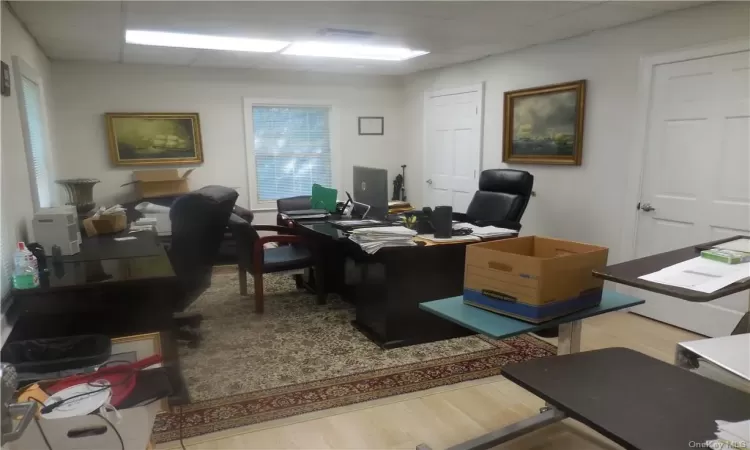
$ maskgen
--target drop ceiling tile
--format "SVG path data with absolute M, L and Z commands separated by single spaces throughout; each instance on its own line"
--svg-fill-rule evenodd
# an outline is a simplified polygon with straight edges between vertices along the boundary
M 203 50 L 198 53 L 195 60 L 191 64 L 191 66 L 202 67 L 221 67 L 244 68 L 255 68 L 260 66 L 264 60 L 268 59 L 271 55 L 263 53 L 235 52 L 223 51 Z
M 262 1 L 254 2 L 200 1 L 169 1 L 87 2 L 12 2 L 13 7 L 49 56 L 55 59 L 120 61 L 131 63 L 169 64 L 217 67 L 266 67 L 302 70 L 356 73 L 363 70 L 375 73 L 408 73 L 467 61 L 532 45 L 556 40 L 649 17 L 668 9 L 678 9 L 705 2 L 595 2 L 575 1 L 450 2 L 432 1 L 397 2 L 357 2 Z M 368 42 L 430 50 L 429 55 L 399 64 L 385 65 L 365 61 L 289 59 L 280 55 L 258 55 L 148 47 L 132 48 L 123 44 L 124 27 L 291 40 L 321 39 L 320 29 L 331 28 L 370 31 L 376 34 Z
M 123 62 L 135 64 L 153 64 L 176 65 L 188 65 L 195 60 L 200 50 L 192 49 L 174 48 L 126 44 L 123 53 Z

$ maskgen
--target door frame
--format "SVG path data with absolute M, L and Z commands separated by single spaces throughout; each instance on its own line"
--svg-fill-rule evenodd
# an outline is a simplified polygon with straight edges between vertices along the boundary
M 640 59 L 638 84 L 636 100 L 634 138 L 631 150 L 631 156 L 625 199 L 626 199 L 620 248 L 623 261 L 631 260 L 636 258 L 636 240 L 640 215 L 638 210 L 632 208 L 633 203 L 637 205 L 641 198 L 647 148 L 646 141 L 648 134 L 649 113 L 651 102 L 653 69 L 659 65 L 674 63 L 709 57 L 742 52 L 750 50 L 750 43 L 745 39 L 731 39 L 687 48 L 645 56 Z M 635 289 L 618 284 L 617 290 L 623 292 L 630 292 Z
M 423 179 L 421 183 L 422 200 L 423 206 L 429 198 L 429 193 L 426 178 L 430 175 L 423 170 L 427 167 L 428 153 L 428 120 L 429 102 L 431 98 L 435 97 L 462 94 L 475 91 L 479 92 L 479 112 L 478 116 L 479 124 L 479 172 L 481 173 L 483 162 L 484 134 L 484 97 L 485 81 L 480 83 L 458 87 L 424 91 L 423 104 L 422 143 L 422 167 Z

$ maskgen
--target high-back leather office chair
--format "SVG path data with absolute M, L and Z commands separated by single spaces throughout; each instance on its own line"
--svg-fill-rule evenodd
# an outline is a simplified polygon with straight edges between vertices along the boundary
M 304 210 L 312 209 L 311 202 L 311 195 L 302 195 L 298 196 L 286 198 L 282 198 L 277 200 L 277 212 L 282 213 L 287 211 Z
M 238 195 L 235 190 L 220 186 L 207 186 L 177 198 L 170 209 L 172 238 L 169 255 L 172 266 L 182 288 L 181 294 L 175 306 L 180 312 L 193 302 L 211 283 L 212 268 L 218 255 L 220 246 Z M 197 329 L 201 319 L 200 315 L 181 315 L 176 315 L 177 325 L 180 329 L 180 337 L 195 345 L 200 338 Z
M 482 171 L 479 180 L 479 189 L 475 194 L 469 206 L 463 219 L 478 225 L 492 225 L 509 227 L 520 229 L 520 221 L 531 197 L 534 177 L 529 172 L 510 169 L 490 169 Z

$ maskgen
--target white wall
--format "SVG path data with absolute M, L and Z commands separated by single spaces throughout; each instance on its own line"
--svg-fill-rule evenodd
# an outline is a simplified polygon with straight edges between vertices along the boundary
M 631 153 L 635 143 L 631 140 L 636 121 L 635 112 L 639 62 L 641 57 L 681 48 L 734 38 L 750 37 L 750 4 L 746 2 L 713 4 L 668 14 L 632 24 L 451 67 L 412 75 L 406 81 L 407 101 L 405 113 L 406 147 L 413 150 L 408 161 L 411 177 L 407 175 L 407 188 L 414 205 L 421 202 L 424 179 L 422 175 L 422 113 L 423 91 L 486 82 L 483 151 L 483 169 L 504 167 L 502 155 L 503 92 L 512 90 L 581 79 L 588 79 L 582 167 L 567 167 L 532 165 L 511 165 L 534 173 L 536 197 L 532 198 L 523 220 L 524 234 L 539 234 L 589 242 L 610 247 L 610 263 L 625 258 L 620 248 L 621 226 L 626 208 L 636 208 L 624 201 Z
M 392 179 L 405 161 L 403 144 L 401 82 L 398 78 L 226 69 L 183 68 L 155 66 L 70 63 L 55 62 L 52 66 L 55 113 L 57 117 L 55 143 L 58 149 L 57 168 L 59 177 L 94 177 L 103 181 L 94 188 L 95 199 L 99 204 L 133 200 L 133 187 L 119 187 L 131 179 L 132 167 L 114 167 L 109 160 L 104 112 L 199 112 L 205 161 L 191 176 L 191 189 L 210 184 L 220 184 L 236 188 L 240 193 L 239 206 L 249 206 L 243 111 L 243 98 L 333 101 L 339 113 L 339 140 L 342 188 L 351 189 L 353 164 L 387 168 Z M 385 116 L 385 136 L 358 136 L 357 116 Z M 257 221 L 263 223 L 275 222 L 275 213 L 259 214 Z
M 33 210 L 31 190 L 25 152 L 18 100 L 18 83 L 13 77 L 11 82 L 11 95 L 7 97 L 0 97 L 1 108 L 0 155 L 0 182 L 1 190 L 0 209 L 2 213 L 2 237 L 5 254 L 0 255 L 4 260 L 10 259 L 16 241 L 28 239 L 30 220 Z M 0 12 L 1 18 L 0 36 L 1 44 L 0 58 L 9 65 L 13 76 L 12 57 L 17 55 L 41 75 L 43 94 L 49 110 L 50 62 L 31 37 L 21 26 L 17 19 L 11 15 L 3 2 Z M 10 329 L 3 321 L 2 328 L 2 343 L 6 339 Z M 8 280 L 2 280 L 3 286 Z

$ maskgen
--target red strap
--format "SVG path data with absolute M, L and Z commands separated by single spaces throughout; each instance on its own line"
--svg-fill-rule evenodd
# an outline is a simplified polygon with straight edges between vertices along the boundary
M 136 372 L 142 369 L 158 363 L 162 361 L 162 356 L 157 354 L 148 357 L 133 363 L 105 367 L 95 372 L 67 377 L 59 381 L 45 389 L 46 393 L 53 394 L 74 385 L 93 382 L 100 380 L 107 380 L 112 387 L 112 398 L 110 402 L 113 406 L 117 407 L 134 389 L 136 382 Z

